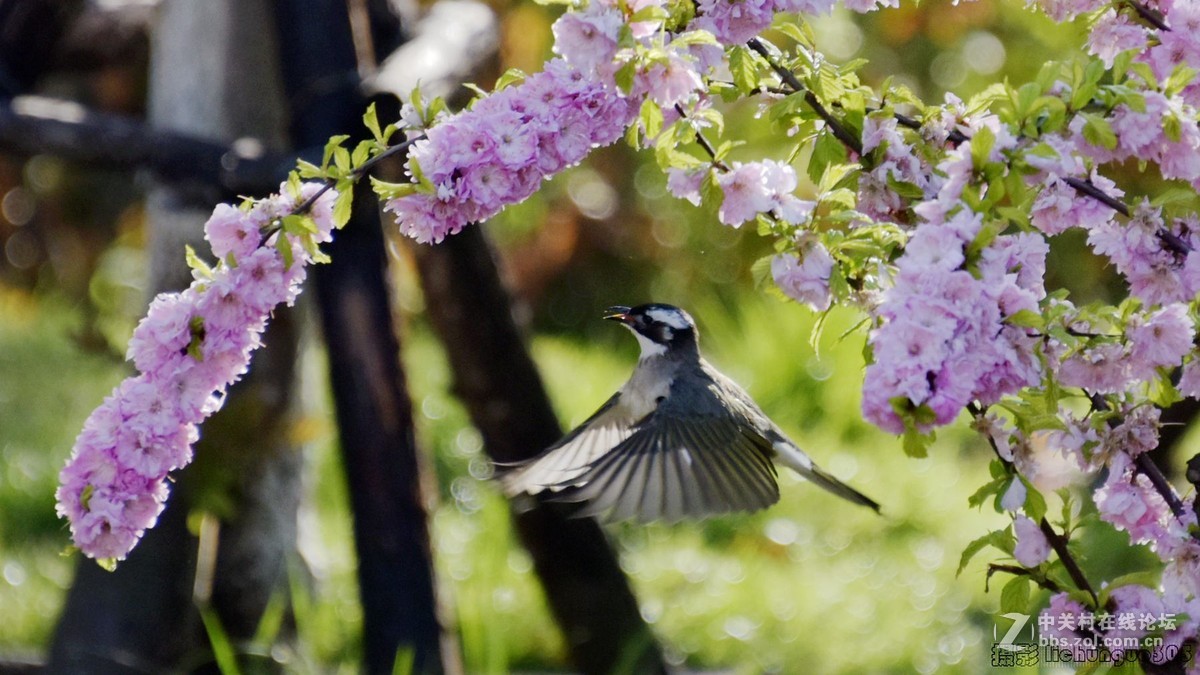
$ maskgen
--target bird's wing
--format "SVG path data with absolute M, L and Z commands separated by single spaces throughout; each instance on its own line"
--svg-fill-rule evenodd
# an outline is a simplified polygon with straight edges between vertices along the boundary
M 844 499 L 880 512 L 880 504 L 844 483 L 815 464 L 805 452 L 785 435 L 783 431 L 762 411 L 745 390 L 727 377 L 705 364 L 706 374 L 713 379 L 724 392 L 724 399 L 732 410 L 758 431 L 772 447 L 775 460 L 785 465 L 816 485 Z
M 607 520 L 677 521 L 687 517 L 699 517 L 734 511 L 752 511 L 767 507 L 780 499 L 770 442 L 748 422 L 741 410 L 733 409 L 720 397 L 717 383 L 708 378 L 694 377 L 689 381 L 682 378 L 673 383 L 671 391 L 655 410 L 637 423 L 631 435 L 607 453 L 600 455 L 582 471 L 559 484 L 555 501 L 587 502 L 579 515 L 600 516 Z
M 621 393 L 617 392 L 590 417 L 556 443 L 537 456 L 510 470 L 500 472 L 498 477 L 509 497 L 524 493 L 536 494 L 545 490 L 558 490 L 586 471 L 591 464 L 602 455 L 611 450 L 631 435 L 636 421 L 625 406 L 620 405 Z

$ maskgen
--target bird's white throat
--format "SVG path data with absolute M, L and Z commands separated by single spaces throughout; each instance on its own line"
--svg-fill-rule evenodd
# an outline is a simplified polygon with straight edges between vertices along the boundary
M 640 360 L 645 360 L 653 357 L 665 355 L 668 346 L 658 343 L 651 340 L 637 331 L 630 329 L 637 339 L 641 349 Z

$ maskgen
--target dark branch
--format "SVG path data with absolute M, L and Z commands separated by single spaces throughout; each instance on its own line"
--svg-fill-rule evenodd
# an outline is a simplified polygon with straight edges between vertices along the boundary
M 1153 10 L 1136 0 L 1128 0 L 1127 3 L 1140 17 L 1155 28 L 1161 31 L 1171 31 L 1170 27 L 1166 24 L 1163 18 L 1157 11 Z
M 1072 580 L 1078 588 L 1087 592 L 1092 600 L 1093 607 L 1099 607 L 1098 596 L 1091 586 L 1083 572 L 1069 550 L 1066 537 L 1058 534 L 1044 516 L 1039 523 L 1039 527 L 1058 556 Z
M 758 38 L 753 38 L 746 43 L 753 50 L 764 58 L 771 67 L 795 93 L 802 93 L 805 101 L 824 122 L 837 139 L 858 155 L 862 154 L 861 140 L 849 132 L 822 104 L 813 93 L 804 86 L 792 71 L 788 69 L 778 62 L 765 45 Z
M 1147 477 L 1169 506 L 1176 518 L 1183 518 L 1185 513 L 1185 506 L 1161 471 L 1147 453 L 1141 453 L 1134 460 L 1137 470 Z
M 183 134 L 160 130 L 130 118 L 87 111 L 73 103 L 33 97 L 20 97 L 10 106 L 0 106 L 0 149 L 23 155 L 52 154 L 73 161 L 119 170 L 149 170 L 165 182 L 215 186 L 236 194 L 261 194 L 274 191 L 294 163 L 294 157 L 265 151 L 259 143 L 241 141 L 230 145 Z
M 1097 200 L 1113 209 L 1124 216 L 1129 217 L 1131 213 L 1127 205 L 1096 187 L 1091 181 L 1074 177 L 1069 177 L 1061 179 L 1065 183 L 1080 193 Z
M 1092 599 L 1094 608 L 1099 606 L 1098 597 L 1069 550 L 1066 537 L 1058 534 L 1044 516 L 1039 523 L 1039 527 L 1062 562 L 1069 575 L 1078 588 L 1087 592 Z M 987 434 L 988 443 L 1000 461 L 1015 472 L 1015 466 L 1000 455 L 999 449 L 991 435 Z M 967 405 L 968 412 L 977 420 L 981 419 L 985 412 L 980 406 L 973 402 Z
M 717 159 L 717 154 L 711 143 L 697 126 L 693 124 L 692 126 L 695 132 L 698 143 L 712 159 L 715 166 L 724 171 L 728 171 L 728 166 L 721 161 Z M 684 119 L 690 119 L 680 104 L 675 104 L 675 111 Z

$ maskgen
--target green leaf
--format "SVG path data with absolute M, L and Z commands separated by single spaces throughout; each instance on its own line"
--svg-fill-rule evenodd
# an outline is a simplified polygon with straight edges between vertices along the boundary
M 1023 506 L 1025 514 L 1031 519 L 1036 522 L 1040 522 L 1045 516 L 1047 509 L 1047 505 L 1044 497 L 1036 487 L 1022 477 L 1019 477 L 1026 489 L 1026 498 Z
M 374 192 L 381 198 L 387 200 L 404 197 L 418 192 L 418 185 L 406 182 L 394 183 L 380 180 L 373 176 L 369 177 Z
M 986 547 L 990 546 L 1005 551 L 1005 540 L 1011 540 L 1012 536 L 1008 529 L 993 531 L 974 540 L 965 547 L 961 555 L 959 564 L 955 576 L 959 576 L 973 558 Z M 1011 543 L 1007 547 L 1011 551 Z
M 330 167 L 330 163 L 338 149 L 341 149 L 341 143 L 348 139 L 349 135 L 335 135 L 329 139 L 324 148 L 322 162 L 322 169 L 327 172 Z
M 324 170 L 308 161 L 301 159 L 297 159 L 297 173 L 303 178 L 324 178 L 325 174 Z
M 1030 579 L 1025 576 L 1016 576 L 1005 584 L 1001 591 L 1000 600 L 1000 614 L 1013 612 L 1026 614 L 1029 606 L 1030 594 Z
M 285 265 L 285 269 L 290 269 L 294 261 L 293 255 L 289 238 L 281 232 L 276 236 L 274 246 L 280 253 Z
M 622 93 L 628 94 L 632 89 L 636 72 L 636 63 L 632 60 L 625 63 L 618 69 L 614 75 L 615 82 Z
M 994 495 L 1000 495 L 1002 490 L 1008 483 L 1007 477 L 996 478 L 980 487 L 978 490 L 969 497 L 968 502 L 969 507 L 978 508 L 990 497 Z
M 1027 309 L 1022 309 L 1008 316 L 1004 321 L 1008 324 L 1019 327 L 1037 330 L 1043 330 L 1045 326 L 1045 319 L 1040 313 Z
M 928 449 L 935 438 L 935 434 L 931 433 L 921 433 L 915 425 L 911 425 L 906 419 L 906 428 L 902 437 L 902 447 L 907 456 L 914 458 L 924 458 L 928 456 Z
M 758 72 L 755 61 L 756 57 L 747 47 L 739 45 L 729 49 L 729 66 L 734 84 L 743 95 L 749 95 L 758 87 Z
M 978 169 L 983 168 L 987 163 L 992 150 L 995 144 L 995 134 L 988 126 L 981 126 L 975 133 L 971 140 L 971 153 L 973 166 Z
M 197 362 L 203 362 L 202 346 L 205 338 L 205 322 L 202 316 L 197 315 L 190 318 L 189 325 L 190 339 L 185 352 Z
M 646 137 L 652 139 L 658 136 L 661 132 L 663 126 L 664 118 L 661 107 L 648 97 L 643 103 L 639 115 L 639 119 L 644 130 Z
M 1108 120 L 1098 115 L 1087 113 L 1079 113 L 1085 121 L 1083 132 L 1085 140 L 1092 145 L 1111 150 L 1117 147 L 1117 136 Z
M 831 165 L 845 163 L 848 159 L 848 152 L 844 145 L 831 133 L 827 131 L 818 135 L 814 144 L 808 167 L 808 174 L 813 183 L 822 184 L 826 169 Z
M 352 185 L 347 189 L 343 189 L 339 191 L 334 203 L 332 214 L 334 224 L 336 228 L 340 229 L 348 222 L 351 216 L 353 200 L 353 187 Z
M 527 78 L 527 74 L 523 71 L 517 68 L 509 68 L 498 78 L 493 88 L 498 91 L 512 85 L 521 83 Z
M 378 120 L 375 103 L 371 103 L 368 108 L 363 117 L 363 122 L 366 127 L 372 134 L 376 142 L 380 144 L 386 144 L 386 139 L 380 126 Z
M 118 561 L 114 558 L 96 558 L 95 561 L 99 567 L 108 572 L 114 572 L 117 567 Z
M 213 271 L 211 267 L 197 255 L 194 249 L 189 245 L 185 245 L 185 260 L 189 268 L 203 278 L 211 279 L 213 275 Z

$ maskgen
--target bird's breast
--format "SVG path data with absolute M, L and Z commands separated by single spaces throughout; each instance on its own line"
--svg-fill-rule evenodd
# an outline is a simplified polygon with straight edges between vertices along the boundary
M 639 420 L 653 412 L 664 399 L 669 395 L 675 369 L 661 362 L 642 361 L 621 391 L 620 403 L 630 419 Z

